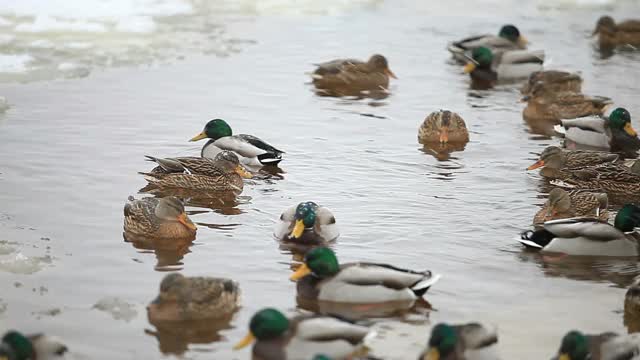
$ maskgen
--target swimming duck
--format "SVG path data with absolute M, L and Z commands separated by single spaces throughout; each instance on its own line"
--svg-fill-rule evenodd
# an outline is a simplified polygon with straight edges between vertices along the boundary
M 274 236 L 281 241 L 290 241 L 309 244 L 320 244 L 334 240 L 339 236 L 339 232 L 334 215 L 327 207 L 320 206 L 313 202 L 302 202 L 285 210 L 281 215 L 274 232 Z
M 543 228 L 534 232 L 528 231 L 523 233 L 519 241 L 527 247 L 538 249 L 545 252 L 562 253 L 567 255 L 588 256 L 614 256 L 623 257 L 628 256 L 635 257 L 639 255 L 638 241 L 633 229 L 640 224 L 640 208 L 627 203 L 617 214 L 613 225 L 595 218 L 574 218 L 555 220 L 545 222 Z
M 513 25 L 509 24 L 503 26 L 500 30 L 498 36 L 487 34 L 486 35 L 474 36 L 458 41 L 450 43 L 447 48 L 451 53 L 453 57 L 457 62 L 466 63 L 468 57 L 473 50 L 480 47 L 486 47 L 497 53 L 501 51 L 509 50 L 526 49 L 528 41 L 520 34 L 519 29 Z
M 499 359 L 497 349 L 498 337 L 495 329 L 490 329 L 478 323 L 473 323 L 458 325 L 451 325 L 444 323 L 439 323 L 432 328 L 431 334 L 427 348 L 419 358 L 421 360 L 486 360 Z
M 640 334 L 618 335 L 616 333 L 610 332 L 594 335 L 587 335 L 579 331 L 574 330 L 567 333 L 563 338 L 557 354 L 553 359 L 556 360 L 597 360 L 636 359 L 636 355 L 640 352 Z
M 233 349 L 240 349 L 255 342 L 252 351 L 254 358 L 264 360 L 307 360 L 320 353 L 335 360 L 343 360 L 350 359 L 353 354 L 362 351 L 369 338 L 375 335 L 368 328 L 328 316 L 297 316 L 290 320 L 279 311 L 273 308 L 265 308 L 255 313 L 250 320 L 249 333 Z
M 598 21 L 595 29 L 592 35 L 599 35 L 599 45 L 601 49 L 611 49 L 621 45 L 640 46 L 640 20 L 628 20 L 618 23 L 610 16 L 601 16 Z
M 611 99 L 603 96 L 591 96 L 575 92 L 555 92 L 546 88 L 541 82 L 534 85 L 529 95 L 525 96 L 522 100 L 527 102 L 527 106 L 523 109 L 523 117 L 525 119 L 560 123 L 563 119 L 573 119 L 581 117 L 595 115 L 599 116 L 603 114 L 609 106 L 613 103 Z
M 624 324 L 628 326 L 629 333 L 636 332 L 640 331 L 640 275 L 634 279 L 632 283 L 629 287 L 625 295 L 624 310 Z
M 305 255 L 304 262 L 290 278 L 298 281 L 297 286 L 298 297 L 302 299 L 354 304 L 370 304 L 392 302 L 398 302 L 398 306 L 407 309 L 411 308 L 416 300 L 426 293 L 429 288 L 439 280 L 440 276 L 429 271 L 413 271 L 395 267 L 390 265 L 364 262 L 349 263 L 340 265 L 334 252 L 328 247 L 318 247 L 311 250 Z
M 242 164 L 250 166 L 257 166 L 276 165 L 282 161 L 282 157 L 283 151 L 279 150 L 255 136 L 245 134 L 233 135 L 231 128 L 225 120 L 219 119 L 215 119 L 208 122 L 205 126 L 202 132 L 195 136 L 189 141 L 196 141 L 207 138 L 211 139 L 202 147 L 201 156 L 214 159 L 217 154 L 223 150 L 234 151 L 240 158 Z
M 634 153 L 640 149 L 640 141 L 636 131 L 631 124 L 631 115 L 625 108 L 615 108 L 606 120 L 600 117 L 588 117 L 571 120 L 562 120 L 560 125 L 555 127 L 556 132 L 564 135 L 565 139 L 575 143 L 617 152 L 622 152 L 626 154 L 630 154 Z
M 568 92 L 580 93 L 583 80 L 579 74 L 562 71 L 550 70 L 533 72 L 529 77 L 527 82 L 521 89 L 521 94 L 526 97 L 532 95 L 534 87 L 539 87 L 543 88 L 545 92 L 553 93 Z
M 242 192 L 244 183 L 243 178 L 248 178 L 252 175 L 242 167 L 237 156 L 232 151 L 222 151 L 217 154 L 214 159 L 185 157 L 181 158 L 169 158 L 163 159 L 147 156 L 150 161 L 156 162 L 159 166 L 147 173 L 141 172 L 149 183 L 155 187 L 162 188 L 170 188 L 207 191 L 227 191 Z
M 68 348 L 56 339 L 43 334 L 29 335 L 24 335 L 21 333 L 13 330 L 5 333 L 0 344 L 0 359 L 13 360 L 34 360 L 32 359 L 45 360 L 62 359 Z
M 183 203 L 178 199 L 172 196 L 158 199 L 158 198 L 147 197 L 137 200 L 130 196 L 124 208 L 124 224 L 125 238 L 128 234 L 154 238 L 158 238 L 165 239 L 169 238 L 182 239 L 193 239 L 196 233 L 197 227 L 189 218 L 185 212 Z
M 388 89 L 389 81 L 389 77 L 397 78 L 394 73 L 390 70 L 387 59 L 383 55 L 375 54 L 369 58 L 368 62 L 352 59 L 339 59 L 319 64 L 316 70 L 312 73 L 313 83 L 315 87 L 324 91 L 329 95 L 338 96 L 356 96 L 368 91 L 378 91 Z
M 240 293 L 238 283 L 228 279 L 208 277 L 186 277 L 179 273 L 172 273 L 165 276 L 160 285 L 160 292 L 156 299 L 151 302 L 147 308 L 149 318 L 151 322 L 164 321 L 183 321 L 224 318 L 232 314 L 238 309 Z
M 541 224 L 547 221 L 567 218 L 580 217 L 592 217 L 597 218 L 603 221 L 608 221 L 609 214 L 607 210 L 608 202 L 608 196 L 604 193 L 596 193 L 580 190 L 574 190 L 569 192 L 560 188 L 555 188 L 550 191 L 548 199 L 540 210 L 535 215 L 533 221 L 534 225 Z
M 636 202 L 640 201 L 640 175 L 634 172 L 633 168 L 617 163 L 612 163 L 599 166 L 588 167 L 579 169 L 571 169 L 567 171 L 557 171 L 552 174 L 556 178 L 550 182 L 553 184 L 564 188 L 591 189 L 595 189 L 606 192 L 610 201 L 614 203 L 625 202 Z
M 581 168 L 615 162 L 619 159 L 619 155 L 599 151 L 577 150 L 563 150 L 556 146 L 549 146 L 541 152 L 538 161 L 527 168 L 527 170 L 533 170 L 542 167 L 544 167 L 541 173 L 544 176 L 553 177 L 555 171 L 557 170 Z
M 464 121 L 457 113 L 446 110 L 434 111 L 426 117 L 419 129 L 418 139 L 420 143 L 438 143 L 445 144 L 450 142 L 453 143 L 465 143 L 469 141 L 469 135 Z
M 510 81 L 529 77 L 531 73 L 542 70 L 542 65 L 544 61 L 544 51 L 537 51 L 517 50 L 507 51 L 495 54 L 488 47 L 480 47 L 473 50 L 470 58 L 463 70 L 466 73 L 470 74 L 473 84 L 489 87 L 495 85 L 497 81 L 512 80 Z

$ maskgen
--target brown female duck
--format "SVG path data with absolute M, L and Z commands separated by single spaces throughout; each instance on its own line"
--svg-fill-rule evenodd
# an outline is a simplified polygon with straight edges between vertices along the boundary
M 602 16 L 598 21 L 595 29 L 592 35 L 599 35 L 599 45 L 601 49 L 611 49 L 619 46 L 628 45 L 636 47 L 636 46 L 640 46 L 640 20 L 628 20 L 618 23 L 610 16 Z
M 232 151 L 222 151 L 213 159 L 192 157 L 170 158 L 163 159 L 147 156 L 148 160 L 155 162 L 159 165 L 148 173 L 141 173 L 150 184 L 159 188 L 172 188 L 211 191 L 243 191 L 243 177 L 250 178 L 251 174 L 242 167 L 237 156 Z
M 541 152 L 538 161 L 527 168 L 527 170 L 533 170 L 542 167 L 549 168 L 553 170 L 580 168 L 618 161 L 619 156 L 617 155 L 606 152 L 579 150 L 563 150 L 556 146 L 549 146 Z M 543 170 L 543 176 L 545 175 L 544 168 Z
M 559 188 L 554 188 L 549 194 L 548 200 L 540 210 L 535 215 L 533 221 L 533 225 L 541 224 L 547 221 L 575 217 L 594 217 L 604 221 L 608 221 L 609 215 L 607 210 L 608 202 L 607 194 L 601 193 L 595 193 L 587 191 L 575 190 L 569 192 Z
M 598 96 L 590 96 L 575 92 L 563 92 L 557 93 L 544 87 L 543 83 L 537 83 L 532 87 L 530 95 L 525 96 L 524 100 L 527 101 L 527 105 L 523 111 L 523 117 L 528 120 L 545 121 L 558 123 L 563 119 L 571 119 L 593 115 L 602 115 L 606 109 L 612 102 L 610 98 Z
M 153 198 L 149 197 L 136 200 L 130 196 L 124 208 L 124 224 L 125 238 L 141 236 L 150 238 L 167 239 L 175 239 L 177 240 L 188 239 L 192 240 L 195 236 L 197 228 L 195 224 L 191 221 L 185 212 L 183 203 L 178 199 L 172 196 L 162 198 Z
M 336 96 L 357 96 L 368 91 L 383 91 L 387 89 L 389 84 L 389 77 L 396 78 L 395 74 L 390 70 L 387 59 L 383 55 L 375 54 L 367 62 L 351 59 L 339 59 L 319 64 L 317 68 L 312 74 L 313 82 L 316 88 L 329 95 Z
M 421 144 L 438 143 L 442 144 L 451 143 L 465 143 L 469 141 L 469 135 L 464 120 L 457 113 L 446 110 L 434 111 L 426 117 L 419 129 L 418 139 Z
M 579 74 L 562 71 L 550 70 L 546 70 L 542 71 L 537 71 L 531 74 L 525 84 L 521 89 L 521 94 L 526 97 L 531 95 L 535 86 L 539 86 L 543 87 L 545 91 L 553 93 L 564 92 L 569 92 L 580 93 L 583 80 Z
M 178 273 L 173 273 L 164 277 L 160 285 L 160 294 L 147 307 L 148 314 L 150 321 L 184 321 L 208 319 L 222 319 L 232 314 L 238 309 L 240 291 L 237 283 L 229 279 L 206 277 L 186 277 Z

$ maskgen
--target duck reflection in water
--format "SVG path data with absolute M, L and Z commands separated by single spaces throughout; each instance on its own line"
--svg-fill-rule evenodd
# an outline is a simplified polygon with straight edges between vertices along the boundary
M 149 322 L 155 327 L 157 331 L 145 330 L 147 334 L 155 336 L 159 342 L 160 351 L 166 354 L 181 354 L 188 350 L 188 345 L 192 343 L 203 344 L 221 340 L 220 331 L 231 328 L 230 323 L 239 306 L 239 299 L 240 291 L 237 283 L 229 279 L 206 277 L 186 277 L 177 273 L 173 273 L 166 276 L 160 284 L 160 293 L 156 299 L 151 302 L 147 308 Z
M 459 151 L 463 151 L 469 140 L 469 134 L 464 120 L 457 113 L 447 110 L 441 110 L 430 113 L 424 120 L 419 129 L 418 140 L 425 147 L 421 150 L 441 161 L 448 160 L 452 152 Z

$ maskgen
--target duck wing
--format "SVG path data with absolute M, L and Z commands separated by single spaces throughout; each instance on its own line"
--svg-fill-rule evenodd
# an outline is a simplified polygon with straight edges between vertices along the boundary
M 582 237 L 597 241 L 608 241 L 617 240 L 625 237 L 625 234 L 613 226 L 603 221 L 592 218 L 586 218 L 574 218 L 555 220 L 544 223 L 544 229 L 560 238 L 571 238 Z
M 594 116 L 590 116 L 581 118 L 566 120 L 561 120 L 562 125 L 565 129 L 576 128 L 586 131 L 591 131 L 603 134 L 607 133 L 606 132 L 606 122 L 603 118 Z
M 357 263 L 346 264 L 334 279 L 347 283 L 355 285 L 379 285 L 396 290 L 409 288 L 417 294 L 421 295 L 440 279 L 440 275 L 434 274 L 430 271 L 415 271 L 396 267 L 386 264 L 370 263 L 361 262 Z
M 314 75 L 320 75 L 320 76 L 324 75 L 333 74 L 334 75 L 340 73 L 345 65 L 364 64 L 364 62 L 354 59 L 338 59 L 318 64 L 314 64 L 318 67 L 314 72 Z
M 640 20 L 627 20 L 617 24 L 617 28 L 619 31 L 630 32 L 640 32 Z
M 464 344 L 464 350 L 479 349 L 487 347 L 497 343 L 498 341 L 497 329 L 495 327 L 489 328 L 479 323 L 470 323 L 462 325 L 457 325 L 453 326 L 457 333 L 460 339 L 462 339 Z

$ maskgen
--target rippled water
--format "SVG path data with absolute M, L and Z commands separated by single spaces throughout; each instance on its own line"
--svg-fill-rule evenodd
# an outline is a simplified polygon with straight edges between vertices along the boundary
M 525 252 L 513 238 L 530 223 L 538 205 L 543 202 L 543 180 L 524 170 L 544 147 L 559 141 L 532 133 L 522 119 L 517 85 L 481 92 L 472 91 L 460 68 L 447 62 L 446 42 L 473 32 L 493 32 L 506 22 L 515 22 L 536 47 L 544 47 L 553 67 L 583 72 L 586 93 L 608 96 L 640 117 L 636 82 L 639 54 L 628 53 L 601 60 L 587 37 L 603 10 L 620 18 L 639 9 L 632 3 L 581 6 L 565 1 L 560 8 L 550 8 L 547 1 L 523 5 L 507 2 L 481 2 L 476 6 L 491 6 L 491 19 L 455 0 L 444 6 L 395 2 L 374 2 L 328 15 L 277 13 L 238 15 L 224 24 L 234 37 L 256 41 L 225 58 L 190 54 L 182 61 L 151 67 L 127 67 L 95 72 L 83 79 L 0 85 L 0 92 L 12 106 L 0 119 L 0 277 L 4 285 L 0 300 L 0 326 L 50 332 L 64 338 L 73 351 L 72 358 L 157 358 L 173 345 L 146 321 L 145 305 L 156 296 L 165 263 L 178 264 L 185 274 L 231 277 L 240 282 L 243 293 L 242 308 L 217 342 L 190 344 L 187 359 L 245 359 L 249 353 L 230 351 L 231 344 L 242 336 L 250 316 L 262 306 L 295 309 L 295 284 L 289 281 L 291 258 L 270 235 L 280 211 L 299 201 L 314 200 L 334 210 L 342 233 L 335 246 L 341 261 L 370 260 L 443 273 L 443 279 L 426 295 L 435 310 L 430 316 L 433 321 L 486 321 L 499 326 L 501 351 L 505 358 L 534 359 L 551 356 L 567 329 L 625 332 L 622 313 L 624 288 L 639 271 L 636 262 L 615 260 L 559 260 Z M 211 209 L 191 207 L 192 219 L 201 225 L 195 243 L 182 258 L 168 259 L 122 241 L 122 209 L 127 197 L 146 184 L 137 172 L 151 168 L 142 155 L 169 156 L 198 154 L 201 144 L 186 142 L 213 116 L 227 119 L 235 131 L 256 134 L 287 152 L 281 176 L 249 183 L 237 202 Z M 374 101 L 315 97 L 307 82 L 312 63 L 342 56 L 367 58 L 373 51 L 385 54 L 399 79 L 392 82 L 390 98 Z M 440 162 L 417 143 L 417 127 L 429 112 L 442 108 L 454 110 L 465 118 L 472 137 L 465 149 Z M 391 324 L 374 353 L 392 358 L 414 358 L 427 337 L 426 325 Z M 29 264 L 7 264 L 18 259 Z

